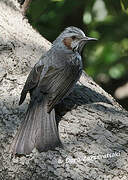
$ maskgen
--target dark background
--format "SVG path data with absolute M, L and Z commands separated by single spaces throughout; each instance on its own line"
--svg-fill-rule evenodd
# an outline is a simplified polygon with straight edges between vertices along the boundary
M 128 0 L 32 0 L 31 4 L 28 10 L 27 15 L 29 21 L 36 30 L 51 42 L 55 39 L 64 28 L 70 26 L 75 26 L 80 28 L 89 36 L 98 38 L 98 42 L 94 42 L 90 44 L 85 48 L 83 52 L 84 62 L 84 69 L 100 86 L 117 99 L 117 100 L 124 108 L 128 110 Z

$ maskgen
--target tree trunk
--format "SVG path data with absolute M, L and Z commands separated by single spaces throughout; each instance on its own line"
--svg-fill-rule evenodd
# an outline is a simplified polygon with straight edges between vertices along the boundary
M 18 126 L 19 126 L 24 117 L 24 114 L 27 108 L 29 96 L 21 107 L 18 106 L 19 97 L 27 76 L 33 66 L 44 53 L 49 49 L 51 44 L 45 39 L 35 30 L 30 25 L 27 20 L 23 18 L 19 4 L 14 0 L 2 0 L 0 3 L 0 66 L 0 157 L 0 180 L 13 180 L 11 179 L 24 180 L 30 179 L 32 180 L 51 179 L 66 180 L 64 179 L 83 180 L 87 179 L 90 180 L 98 180 L 102 179 L 107 180 L 116 180 L 120 179 L 124 180 L 128 179 L 128 164 L 127 159 L 128 143 L 128 113 L 108 94 L 101 88 L 89 77 L 83 73 L 72 94 L 68 97 L 60 104 L 56 106 L 57 119 L 60 120 L 59 128 L 61 139 L 64 145 L 64 149 L 57 148 L 55 151 L 51 151 L 38 153 L 35 149 L 30 155 L 11 159 L 8 150 Z

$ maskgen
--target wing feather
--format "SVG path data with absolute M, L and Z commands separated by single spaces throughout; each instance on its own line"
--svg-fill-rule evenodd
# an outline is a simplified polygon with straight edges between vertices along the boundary
M 43 70 L 44 66 L 42 63 L 42 65 L 38 64 L 37 63 L 31 71 L 27 79 L 23 89 L 21 93 L 20 102 L 19 100 L 19 105 L 22 104 L 25 99 L 28 92 L 29 91 L 36 87 L 38 84 L 42 70 Z
M 57 103 L 61 100 L 70 92 L 73 87 L 73 86 L 79 78 L 80 74 L 79 68 L 73 67 L 65 67 L 62 71 L 61 69 L 61 73 L 59 73 L 55 74 L 56 78 L 53 77 L 54 80 L 52 82 L 52 86 L 50 90 L 55 90 L 55 92 L 51 91 L 54 93 L 52 93 L 52 97 L 49 98 L 48 108 L 48 112 L 52 112 L 51 111 Z

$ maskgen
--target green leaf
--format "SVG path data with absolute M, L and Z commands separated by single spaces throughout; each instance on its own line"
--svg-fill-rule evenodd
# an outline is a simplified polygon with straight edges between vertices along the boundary
M 123 64 L 118 64 L 114 66 L 109 69 L 109 74 L 112 78 L 117 79 L 121 77 L 125 72 L 125 68 Z
M 127 14 L 128 14 L 128 0 L 120 0 L 121 6 L 123 11 Z

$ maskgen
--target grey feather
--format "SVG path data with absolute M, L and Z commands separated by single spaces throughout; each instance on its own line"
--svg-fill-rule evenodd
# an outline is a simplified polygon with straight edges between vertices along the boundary
M 10 148 L 10 152 L 15 155 L 16 154 L 30 154 L 32 151 L 35 146 L 40 152 L 42 151 L 46 151 L 50 149 L 55 149 L 55 147 L 60 146 L 62 145 L 60 140 L 59 135 L 56 124 L 55 116 L 55 112 L 54 109 L 49 113 L 47 113 L 47 98 L 46 96 L 42 99 L 44 100 L 40 103 L 36 101 L 32 105 L 31 102 L 26 113 L 25 119 L 19 129 Z
M 54 42 L 53 45 L 49 51 L 38 61 L 30 73 L 27 79 L 23 89 L 21 93 L 21 96 L 19 104 L 22 104 L 26 97 L 26 95 L 29 91 L 31 100 L 28 109 L 26 113 L 25 119 L 22 124 L 17 133 L 11 146 L 11 152 L 14 154 L 30 154 L 35 146 L 39 151 L 46 151 L 50 149 L 54 149 L 57 145 L 58 146 L 62 145 L 59 136 L 58 128 L 57 128 L 55 116 L 54 106 L 64 98 L 71 90 L 76 82 L 79 78 L 82 72 L 82 61 L 79 52 L 75 52 L 71 49 L 69 49 L 64 45 L 63 40 L 68 35 L 78 35 L 78 44 L 79 42 L 79 38 L 85 37 L 84 33 L 80 29 L 72 27 L 68 27 Z M 76 42 L 72 45 L 74 46 Z

